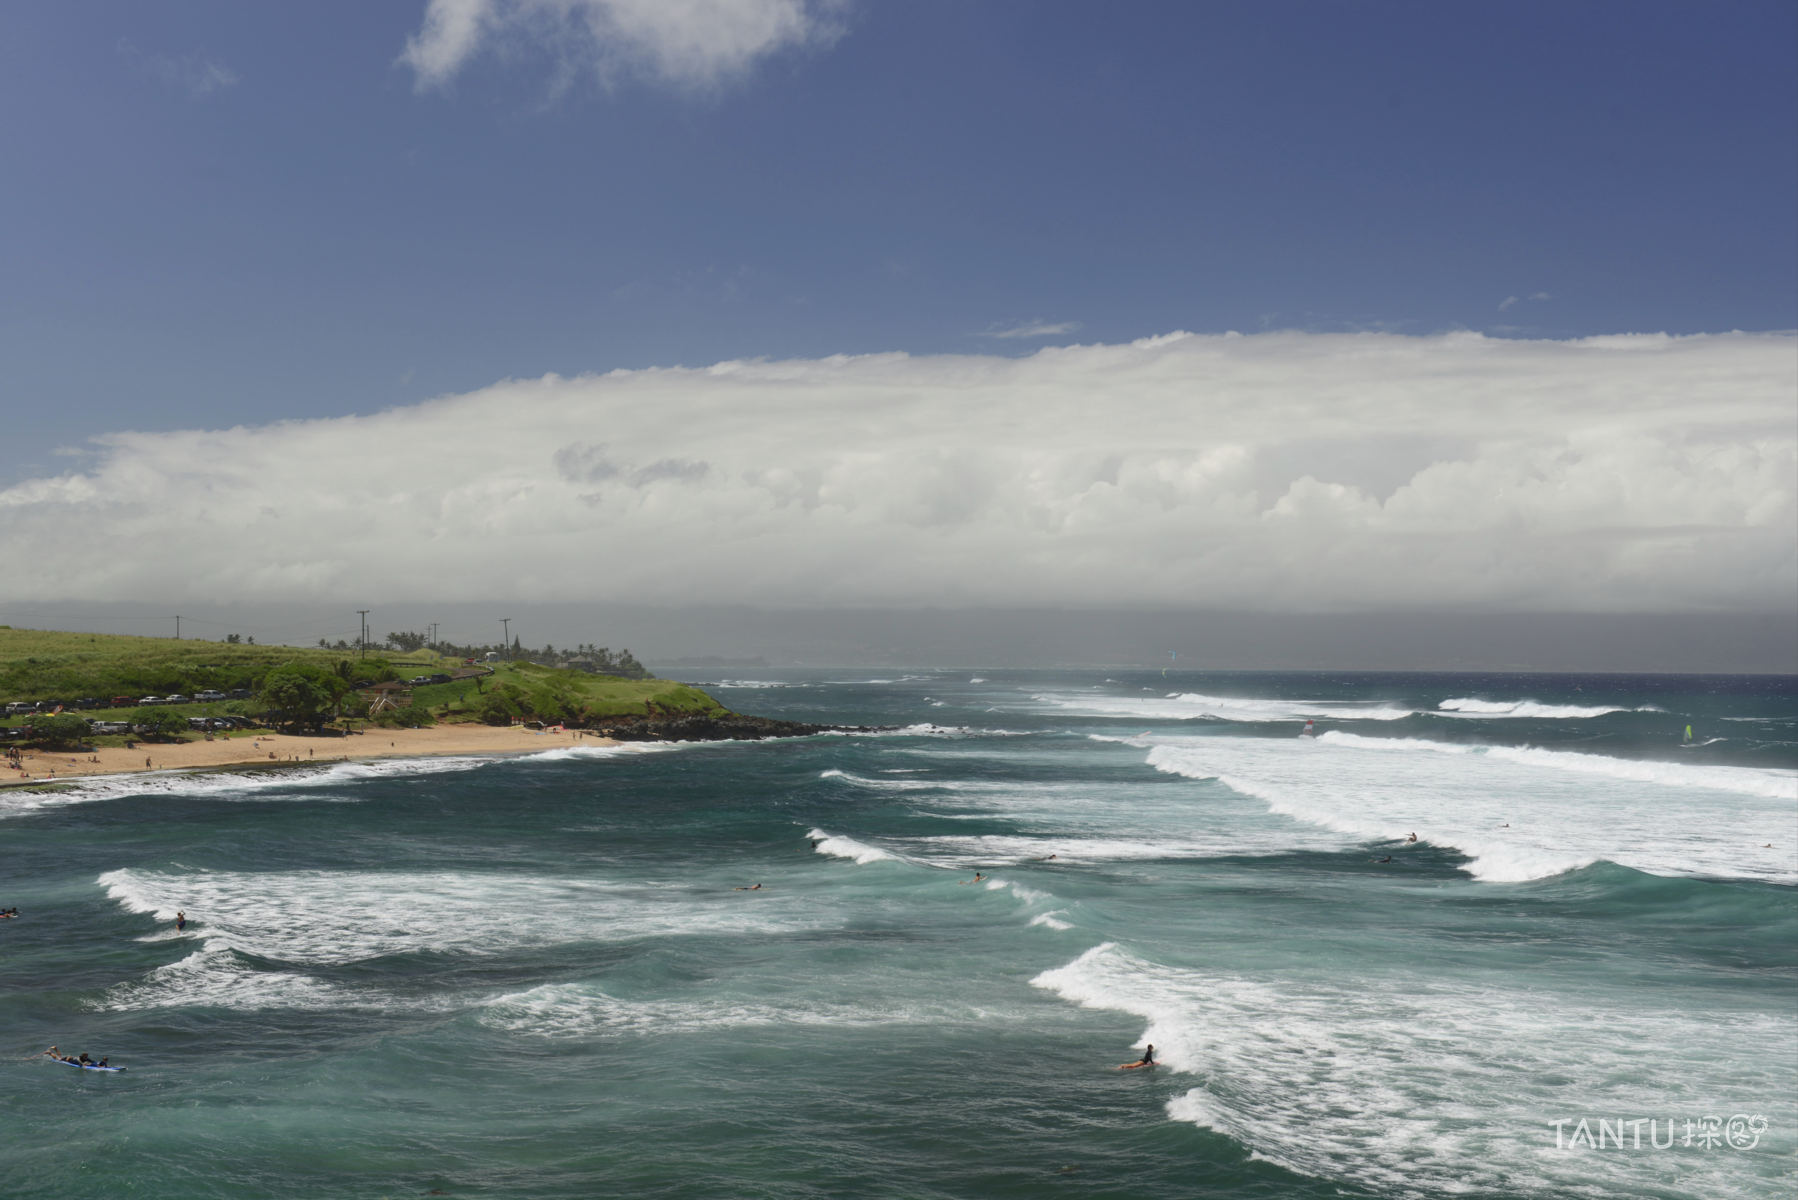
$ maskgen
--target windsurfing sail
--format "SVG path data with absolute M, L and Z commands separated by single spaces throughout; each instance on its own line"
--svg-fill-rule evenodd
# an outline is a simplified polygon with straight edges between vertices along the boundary
M 1685 741 L 1691 741 L 1693 736 L 1692 731 L 1692 727 L 1688 724 L 1685 729 Z

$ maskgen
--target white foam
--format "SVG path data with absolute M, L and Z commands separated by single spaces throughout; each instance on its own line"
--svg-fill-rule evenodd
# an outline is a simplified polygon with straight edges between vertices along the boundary
M 692 742 L 631 742 L 610 746 L 573 744 L 517 756 L 509 761 L 528 762 L 583 760 L 603 760 L 644 754 L 663 753 L 703 745 L 714 745 L 718 743 Z
M 310 791 L 364 780 L 465 771 L 488 765 L 490 757 L 448 757 L 304 763 L 265 768 L 258 766 L 204 770 L 175 770 L 83 778 L 59 783 L 56 791 L 28 793 L 0 792 L 0 816 L 22 815 L 41 808 L 145 795 L 199 797 L 224 800 L 357 802 L 362 797 L 350 792 L 319 796 Z
M 1413 716 L 1415 710 L 1381 701 L 1352 702 L 1223 697 L 1192 693 L 1169 693 L 1162 697 L 1127 697 L 1087 694 L 1045 693 L 1033 695 L 1032 700 L 1077 714 L 1167 720 L 1211 719 L 1238 722 L 1299 721 L 1321 719 L 1340 721 L 1393 721 Z
M 580 1039 L 698 1033 L 727 1028 L 791 1025 L 859 1025 L 879 1023 L 881 1018 L 850 1006 L 826 1004 L 780 1005 L 742 1001 L 629 1000 L 615 997 L 590 984 L 547 984 L 484 1001 L 479 1019 L 483 1024 L 522 1034 L 555 1039 Z
M 209 1007 L 248 1011 L 271 1009 L 339 1009 L 353 1007 L 387 1007 L 373 992 L 363 996 L 299 972 L 255 969 L 232 953 L 227 945 L 210 941 L 205 947 L 176 962 L 155 969 L 142 979 L 113 986 L 94 1006 L 103 1011 L 128 1011 L 180 1007 Z
M 897 856 L 879 848 L 867 845 L 845 836 L 831 834 L 814 827 L 807 834 L 808 838 L 816 840 L 815 852 L 825 855 L 850 859 L 860 865 L 886 860 L 894 860 Z
M 209 953 L 232 950 L 291 967 L 341 965 L 401 954 L 437 952 L 471 956 L 505 954 L 524 948 L 700 934 L 781 931 L 812 927 L 825 913 L 801 917 L 795 903 L 770 894 L 747 906 L 729 891 L 701 892 L 685 886 L 615 884 L 590 878 L 450 872 L 185 872 L 126 869 L 101 874 L 97 882 L 121 908 L 171 923 L 178 908 L 185 911 Z
M 1033 927 L 1042 926 L 1058 931 L 1063 931 L 1073 928 L 1072 924 L 1057 918 L 1068 915 L 1065 910 L 1056 910 L 1039 914 L 1031 918 L 1029 925 Z
M 1798 772 L 1774 769 L 1700 765 L 1652 760 L 1638 760 L 1525 746 L 1470 747 L 1418 739 L 1380 739 L 1330 730 L 1318 739 L 1328 743 L 1386 749 L 1395 747 L 1441 753 L 1474 753 L 1544 768 L 1682 788 L 1717 790 L 1751 796 L 1798 801 Z
M 831 768 L 820 773 L 820 778 L 839 780 L 859 786 L 881 791 L 902 792 L 940 791 L 961 792 L 974 792 L 1006 789 L 1006 784 L 946 779 L 927 780 L 913 779 L 874 779 Z
M 1506 701 L 1490 701 L 1471 698 L 1455 698 L 1439 702 L 1438 709 L 1444 714 L 1481 718 L 1586 719 L 1618 712 L 1664 712 L 1659 708 L 1651 705 L 1632 708 L 1620 706 L 1581 706 L 1544 704 L 1528 700 Z
M 1692 1195 L 1712 1200 L 1768 1194 L 1755 1157 L 1741 1152 L 1679 1155 L 1680 1191 L 1666 1191 L 1667 1155 L 1556 1151 L 1552 1120 L 1569 1116 L 1698 1117 L 1722 1105 L 1771 1104 L 1789 1091 L 1790 1054 L 1766 1051 L 1792 1045 L 1798 1033 L 1791 1013 L 1682 1009 L 1681 997 L 1659 994 L 1631 1007 L 1592 1012 L 1592 996 L 1559 997 L 1540 979 L 1511 980 L 1496 972 L 1464 980 L 1351 972 L 1262 979 L 1163 966 L 1106 942 L 1031 982 L 1081 1007 L 1129 1013 L 1147 1022 L 1137 1047 L 1153 1044 L 1164 1069 L 1194 1076 L 1196 1085 L 1167 1104 L 1169 1117 L 1213 1128 L 1290 1170 L 1408 1196 L 1474 1191 L 1483 1194 Z
M 1315 739 L 1208 737 L 1165 740 L 1150 750 L 1147 762 L 1161 771 L 1197 779 L 1214 779 L 1233 791 L 1263 801 L 1272 812 L 1363 840 L 1401 841 L 1415 832 L 1423 843 L 1459 849 L 1472 860 L 1465 868 L 1478 879 L 1497 882 L 1542 878 L 1604 860 L 1655 873 L 1798 882 L 1798 858 L 1789 833 L 1795 818 L 1792 776 L 1750 769 L 1651 763 L 1528 748 L 1471 746 L 1414 739 L 1373 738 L 1333 731 Z

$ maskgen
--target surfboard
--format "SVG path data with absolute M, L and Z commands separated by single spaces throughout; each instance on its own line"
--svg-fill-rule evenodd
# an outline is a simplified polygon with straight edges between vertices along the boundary
M 59 1059 L 52 1059 L 52 1061 L 86 1070 L 113 1072 L 122 1072 L 129 1069 L 125 1067 L 101 1066 L 93 1064 L 84 1064 L 77 1062 L 69 1062 Z

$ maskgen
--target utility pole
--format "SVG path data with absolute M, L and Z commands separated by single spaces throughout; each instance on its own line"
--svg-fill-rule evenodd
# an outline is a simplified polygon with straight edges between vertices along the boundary
M 366 659 L 367 626 L 366 617 L 370 610 L 357 610 L 361 619 L 359 637 L 359 659 Z
M 502 628 L 503 632 L 502 643 L 502 650 L 506 659 L 509 661 L 511 657 L 510 649 L 509 622 L 510 618 L 502 619 Z
M 181 617 L 175 614 L 174 619 L 176 623 L 175 632 L 175 639 L 180 641 L 180 623 Z

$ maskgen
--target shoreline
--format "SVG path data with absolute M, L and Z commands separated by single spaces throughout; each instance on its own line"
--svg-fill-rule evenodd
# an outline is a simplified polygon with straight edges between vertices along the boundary
M 517 753 L 559 746 L 589 745 L 599 747 L 622 745 L 620 741 L 580 730 L 531 731 L 520 726 L 498 727 L 471 723 L 396 730 L 377 729 L 344 737 L 264 732 L 244 737 L 163 744 L 141 743 L 137 748 L 109 747 L 91 751 L 25 751 L 24 768 L 29 777 L 8 766 L 0 769 L 0 790 L 46 786 L 100 777 L 166 771 L 293 766 L 398 758 Z

